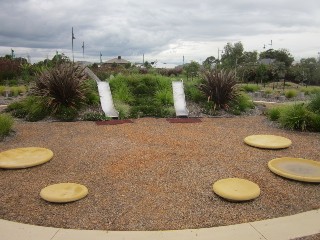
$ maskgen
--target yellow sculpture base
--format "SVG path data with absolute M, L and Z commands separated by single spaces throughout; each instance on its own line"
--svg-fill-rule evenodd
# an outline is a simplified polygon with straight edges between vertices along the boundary
M 58 183 L 60 184 L 56 184 L 50 185 L 42 189 L 40 193 L 41 198 L 42 198 L 47 201 L 52 202 L 59 203 L 63 203 L 70 202 L 82 199 L 83 198 L 88 194 L 88 189 L 84 186 L 80 184 L 72 183 Z
M 260 189 L 258 185 L 250 181 L 245 179 L 235 178 L 226 178 L 228 179 L 223 179 L 219 180 L 213 184 L 213 190 L 217 195 L 230 201 L 244 201 L 251 200 L 257 198 L 260 194 Z
M 38 165 L 42 164 L 50 160 L 53 156 L 53 152 L 50 150 L 45 148 L 33 147 L 28 147 L 26 148 L 18 148 L 5 151 L 0 153 L 0 168 L 15 169 L 32 167 Z
M 244 140 L 245 143 L 251 146 L 259 148 L 274 149 L 280 149 L 289 147 L 292 143 L 291 140 L 288 139 L 284 137 L 273 135 L 253 135 L 246 137 Z
M 274 173 L 283 177 L 295 180 L 306 182 L 320 182 L 320 162 L 315 161 L 306 159 L 298 158 L 287 157 L 283 157 L 281 158 L 277 158 L 272 160 L 268 162 L 268 166 L 270 170 Z

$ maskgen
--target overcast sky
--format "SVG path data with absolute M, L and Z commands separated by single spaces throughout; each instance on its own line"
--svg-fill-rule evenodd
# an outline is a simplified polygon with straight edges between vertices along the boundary
M 134 62 L 138 61 L 142 62 L 142 54 L 148 62 L 158 60 L 158 66 L 167 63 L 165 66 L 182 64 L 184 55 L 185 62 L 196 61 L 203 61 L 209 56 L 218 57 L 218 48 L 222 49 L 229 42 L 234 43 L 239 41 L 243 43 L 245 51 L 262 51 L 265 44 L 267 49 L 271 47 L 271 39 L 273 49 L 287 48 L 297 60 L 307 57 L 318 57 L 320 50 L 320 0 L 262 0 L 142 0 L 45 0 L 0 0 L 0 55 L 11 54 L 11 48 L 17 57 L 25 57 L 30 56 L 32 63 L 47 58 L 52 58 L 56 51 L 63 53 L 72 58 L 71 43 L 71 29 L 74 28 L 74 55 L 76 60 L 100 61 L 99 56 L 102 52 L 102 60 L 106 61 L 119 55 L 126 59 Z M 83 41 L 85 47 L 84 58 L 82 54 L 82 47 Z

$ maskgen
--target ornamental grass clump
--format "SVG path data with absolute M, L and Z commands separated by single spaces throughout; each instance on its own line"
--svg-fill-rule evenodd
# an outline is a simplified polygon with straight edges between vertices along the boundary
M 260 87 L 258 85 L 254 84 L 245 84 L 247 85 L 242 85 L 241 88 L 243 90 L 246 92 L 255 92 L 260 90 Z
M 10 115 L 6 114 L 0 114 L 0 141 L 3 140 L 4 137 L 10 134 L 14 121 L 12 117 Z
M 292 89 L 291 89 L 285 92 L 285 94 L 286 98 L 290 98 L 288 99 L 296 97 L 298 94 L 298 92 L 296 90 Z
M 220 70 L 213 69 L 209 71 L 204 71 L 202 74 L 202 81 L 199 86 L 200 92 L 201 90 L 208 100 L 208 102 L 212 101 L 214 104 L 214 108 L 229 109 L 231 103 L 238 95 L 239 97 L 239 92 L 236 86 L 236 82 L 237 83 L 234 71 Z
M 272 121 L 277 121 L 279 119 L 281 112 L 281 111 L 283 107 L 282 108 L 280 107 L 275 107 L 268 109 L 266 113 L 266 114 L 269 120 L 270 119 Z
M 312 95 L 310 103 L 308 105 L 308 109 L 313 112 L 317 114 L 320 114 L 320 92 L 313 95 Z
M 83 68 L 81 66 L 70 63 L 64 63 L 60 64 L 49 70 L 41 73 L 37 78 L 34 86 L 31 91 L 33 95 L 41 97 L 45 101 L 45 105 L 47 106 L 51 113 L 59 119 L 68 121 L 73 119 L 77 116 L 77 112 L 82 106 L 86 104 L 87 99 L 86 98 L 88 90 L 88 85 L 84 82 L 87 78 Z
M 240 94 L 232 100 L 230 106 L 230 110 L 233 114 L 238 115 L 239 115 L 243 112 L 246 112 L 247 110 L 255 108 L 255 106 L 252 100 L 247 94 L 243 93 L 241 94 Z
M 304 105 L 305 104 L 291 104 L 293 105 L 288 105 L 282 109 L 281 114 L 280 112 L 279 122 L 281 126 L 291 130 L 298 130 L 305 131 L 310 129 L 310 120 L 309 122 L 310 116 L 309 118 L 310 113 L 309 112 Z

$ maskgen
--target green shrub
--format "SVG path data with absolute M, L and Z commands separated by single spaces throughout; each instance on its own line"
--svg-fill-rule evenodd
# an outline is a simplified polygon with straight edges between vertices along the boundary
M 166 106 L 169 105 L 173 105 L 173 93 L 171 89 L 168 89 L 164 88 L 160 90 L 158 90 L 156 91 L 155 96 L 155 102 L 159 104 L 160 105 Z
M 310 93 L 312 94 L 316 94 L 320 93 L 320 87 L 311 87 Z
M 87 112 L 86 114 L 85 112 L 82 118 L 83 121 L 98 121 L 109 120 L 110 118 L 105 116 L 105 114 L 96 112 Z
M 88 91 L 88 87 L 85 81 L 87 78 L 83 68 L 81 66 L 70 63 L 65 63 L 54 66 L 55 67 L 47 71 L 43 72 L 36 78 L 35 85 L 32 89 L 31 93 L 37 96 L 42 97 L 46 100 L 46 104 L 52 113 L 62 117 L 66 114 L 68 116 L 75 115 L 75 111 L 81 107 L 86 104 L 86 95 Z
M 269 120 L 270 119 L 272 121 L 277 121 L 279 119 L 281 111 L 282 111 L 282 108 L 280 107 L 274 107 L 272 108 L 267 110 L 266 114 Z
M 280 114 L 279 121 L 280 125 L 288 129 L 293 130 L 299 130 L 304 131 L 309 129 L 307 128 L 310 128 L 309 122 L 309 112 L 304 105 L 305 104 L 291 104 L 293 105 L 288 105 L 282 109 L 281 113 Z
M 243 85 L 242 84 L 241 89 L 247 92 L 255 92 L 260 90 L 260 87 L 258 85 L 254 84 L 245 84 L 247 85 Z
M 272 89 L 268 88 L 265 90 L 265 94 L 272 94 L 274 91 Z
M 2 140 L 5 136 L 9 135 L 13 125 L 14 121 L 12 117 L 10 115 L 6 114 L 0 114 L 0 140 Z
M 33 96 L 29 96 L 18 102 L 14 102 L 8 105 L 6 111 L 11 112 L 11 114 L 15 117 L 20 118 L 24 118 L 28 121 L 38 121 L 46 117 L 49 113 L 47 106 L 45 104 L 46 101 L 43 100 L 43 98 Z
M 231 102 L 233 100 L 239 95 L 239 93 L 236 87 L 237 82 L 233 71 L 219 70 L 214 69 L 210 71 L 204 71 L 202 75 L 202 82 L 199 87 L 199 88 L 209 100 L 214 102 L 215 105 L 219 108 L 228 109 Z
M 253 101 L 252 103 L 252 99 L 246 94 L 241 94 L 237 96 L 231 101 L 230 108 L 231 112 L 237 115 L 241 114 L 243 112 L 247 111 L 248 109 L 252 109 L 255 107 Z
M 146 74 L 132 74 L 127 76 L 118 75 L 109 82 L 115 104 L 115 108 L 119 111 L 119 117 L 121 118 L 150 116 L 157 117 L 165 117 L 171 114 L 171 108 L 173 104 L 173 100 L 171 82 L 170 78 L 158 75 Z
M 132 106 L 131 109 L 130 113 L 130 117 L 134 118 L 149 117 L 171 117 L 172 112 L 171 109 L 173 108 L 167 108 L 169 107 L 164 108 L 160 106 L 154 105 L 140 105 L 136 106 Z
M 311 96 L 311 100 L 309 104 L 308 105 L 308 109 L 311 109 L 309 110 L 315 113 L 320 114 L 320 92 L 316 94 Z
M 69 107 L 62 105 L 60 105 L 60 106 L 53 114 L 56 118 L 62 121 L 71 121 L 75 120 L 78 116 L 78 114 L 79 114 L 77 109 L 73 107 Z
M 185 87 L 185 94 L 187 99 L 192 101 L 196 103 L 200 103 L 201 102 L 206 101 L 206 97 L 205 96 L 197 87 L 193 85 L 191 87 L 190 85 L 187 87 Z
M 123 76 L 116 76 L 118 77 L 114 78 L 109 82 L 112 93 L 112 94 L 114 101 L 119 101 L 130 104 L 131 103 L 132 103 L 134 98 L 131 92 L 129 87 L 129 83 L 125 77 Z
M 287 98 L 292 98 L 297 96 L 298 92 L 296 90 L 292 89 L 288 90 L 285 92 L 286 99 Z
M 309 115 L 310 129 L 317 132 L 320 132 L 320 114 L 318 114 L 311 112 Z
M 202 104 L 203 111 L 205 114 L 212 115 L 212 116 L 217 115 L 216 106 L 212 101 L 207 101 Z
M 119 113 L 119 119 L 127 119 L 129 117 L 130 113 L 130 105 L 126 104 L 127 103 L 115 102 L 114 104 L 116 109 Z
M 6 87 L 4 86 L 0 86 L 0 96 L 4 96 L 5 94 Z
M 86 87 L 84 88 L 88 90 L 85 92 L 86 102 L 89 105 L 98 105 L 100 102 L 100 98 L 99 96 L 97 84 L 95 80 L 89 79 L 84 82 L 84 84 Z
M 45 104 L 45 100 L 44 102 L 41 98 L 35 97 L 28 97 L 26 101 L 25 102 L 25 108 L 27 112 L 27 114 L 25 117 L 26 120 L 32 122 L 38 121 L 44 119 L 49 113 L 47 106 Z
M 19 87 L 15 86 L 11 87 L 10 86 L 11 93 L 12 91 L 12 96 L 16 97 L 19 96 L 20 91 L 19 93 Z

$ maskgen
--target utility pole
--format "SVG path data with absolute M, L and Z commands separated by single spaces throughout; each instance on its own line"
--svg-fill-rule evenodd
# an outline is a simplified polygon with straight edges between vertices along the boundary
M 183 57 L 183 67 L 185 62 L 184 54 Z
M 100 64 L 102 64 L 102 53 L 100 51 Z
M 74 58 L 73 45 L 73 40 L 75 39 L 73 31 L 73 26 L 72 28 L 72 50 L 73 64 L 74 62 Z
M 84 40 L 83 42 L 82 48 L 83 50 L 83 59 L 84 57 Z

